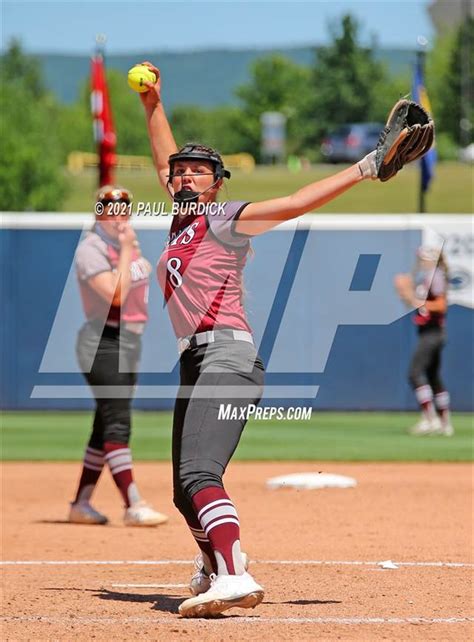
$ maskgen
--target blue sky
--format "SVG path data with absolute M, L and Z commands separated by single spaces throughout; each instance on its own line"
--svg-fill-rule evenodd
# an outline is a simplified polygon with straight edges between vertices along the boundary
M 362 37 L 368 43 L 372 34 L 376 35 L 380 45 L 416 48 L 417 36 L 422 35 L 431 40 L 433 29 L 427 10 L 430 0 L 347 0 L 298 2 L 218 0 L 220 2 L 205 2 L 200 0 L 165 2 L 158 0 L 143 2 L 118 1 L 64 0 L 57 2 L 4 0 L 2 4 L 2 49 L 13 36 L 19 37 L 27 51 L 33 53 L 57 52 L 62 53 L 89 54 L 94 45 L 96 34 L 102 32 L 108 35 L 106 48 L 109 53 L 132 53 L 136 51 L 179 51 L 227 46 L 231 48 L 324 44 L 329 38 L 328 23 L 349 12 L 358 18 L 362 26 Z

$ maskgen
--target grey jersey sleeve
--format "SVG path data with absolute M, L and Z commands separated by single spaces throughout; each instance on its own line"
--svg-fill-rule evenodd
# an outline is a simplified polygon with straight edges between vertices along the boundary
M 436 297 L 446 294 L 447 287 L 447 283 L 446 278 L 444 271 L 439 268 L 437 268 L 434 273 L 432 281 L 430 287 L 430 291 L 431 295 Z
M 95 234 L 91 233 L 80 243 L 76 251 L 75 260 L 76 270 L 79 280 L 84 281 L 100 273 L 108 271 L 112 271 L 112 267 L 108 259 L 107 252 L 107 244 Z
M 223 207 L 218 210 L 215 214 L 211 213 L 208 216 L 208 220 L 209 228 L 215 237 L 224 244 L 236 247 L 245 247 L 248 243 L 250 237 L 244 234 L 237 233 L 235 230 L 235 223 L 243 210 L 250 203 L 245 201 L 230 201 L 221 204 Z

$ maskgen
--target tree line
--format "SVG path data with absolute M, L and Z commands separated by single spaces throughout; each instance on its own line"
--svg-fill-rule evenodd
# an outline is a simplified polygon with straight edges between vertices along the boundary
M 330 45 L 317 49 L 313 64 L 306 68 L 281 55 L 269 55 L 256 60 L 251 68 L 249 81 L 235 90 L 239 105 L 206 109 L 193 105 L 191 95 L 189 104 L 175 107 L 169 115 L 178 145 L 190 141 L 200 141 L 215 147 L 223 154 L 247 152 L 260 161 L 260 116 L 265 111 L 281 111 L 287 118 L 287 153 L 304 157 L 314 162 L 320 159 L 320 144 L 325 135 L 337 126 L 352 122 L 385 122 L 389 108 L 401 96 L 409 95 L 411 90 L 411 69 L 403 76 L 392 76 L 384 63 L 375 59 L 373 47 L 361 46 L 359 38 L 359 24 L 348 14 L 332 29 Z M 94 151 L 89 84 L 84 82 L 77 101 L 70 105 L 61 104 L 46 90 L 38 60 L 24 53 L 19 42 L 13 42 L 0 59 L 0 101 L 3 153 L 0 159 L 0 190 L 3 210 L 54 210 L 59 207 L 67 187 L 62 169 L 71 150 Z M 458 145 L 466 140 L 466 129 L 473 120 L 474 52 L 474 21 L 471 17 L 454 32 L 436 41 L 426 60 L 426 83 L 437 128 L 437 145 L 440 158 L 456 158 Z M 109 68 L 107 75 L 118 139 L 118 154 L 150 155 L 149 146 L 140 100 L 126 86 L 123 73 Z M 470 109 L 462 138 L 460 127 L 463 92 Z M 462 78 L 462 67 L 468 70 L 469 78 Z M 473 141 L 472 128 L 468 132 L 468 143 Z

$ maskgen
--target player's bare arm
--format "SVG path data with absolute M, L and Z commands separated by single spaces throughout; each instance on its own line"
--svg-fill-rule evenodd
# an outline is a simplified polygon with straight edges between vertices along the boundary
M 332 176 L 305 186 L 290 196 L 252 203 L 245 207 L 236 223 L 235 232 L 251 235 L 261 234 L 271 229 L 284 221 L 292 219 L 309 212 L 322 206 L 366 178 L 371 175 L 364 175 L 358 164 L 356 164 Z
M 155 166 L 161 186 L 167 192 L 167 186 L 169 170 L 168 160 L 170 155 L 177 152 L 177 146 L 166 115 L 161 99 L 161 84 L 160 71 L 151 63 L 147 61 L 142 63 L 155 73 L 157 79 L 155 83 L 145 83 L 149 88 L 149 90 L 140 94 L 140 98 L 144 107 L 151 148 Z
M 444 294 L 436 297 L 432 300 L 424 300 L 416 297 L 412 274 L 399 274 L 395 276 L 394 283 L 395 288 L 401 300 L 408 306 L 417 309 L 424 307 L 428 312 L 446 314 L 448 305 L 446 296 Z
M 130 266 L 132 259 L 132 255 L 136 240 L 136 236 L 133 229 L 127 221 L 122 224 L 122 228 L 118 238 L 121 248 L 119 261 L 115 272 L 110 271 L 100 273 L 89 279 L 88 284 L 101 298 L 115 306 L 122 306 L 129 292 L 131 284 Z
M 291 219 L 318 208 L 335 198 L 365 178 L 387 181 L 394 177 L 405 164 L 421 157 L 432 145 L 434 133 L 434 123 L 422 107 L 411 101 L 399 100 L 391 111 L 385 127 L 379 138 L 377 149 L 370 153 L 355 165 L 326 179 L 311 184 L 284 198 L 250 204 L 243 211 L 235 227 L 236 232 L 251 235 L 261 234 L 282 222 Z

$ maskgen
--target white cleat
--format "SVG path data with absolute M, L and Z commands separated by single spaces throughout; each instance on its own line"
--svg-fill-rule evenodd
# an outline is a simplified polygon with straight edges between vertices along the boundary
M 211 585 L 208 591 L 197 596 L 185 600 L 179 607 L 179 613 L 183 618 L 200 617 L 214 617 L 231 608 L 237 607 L 242 608 L 253 608 L 262 602 L 264 595 L 264 590 L 252 577 L 249 573 L 245 572 L 241 575 L 210 575 Z
M 156 511 L 144 501 L 141 501 L 127 508 L 124 515 L 124 522 L 126 526 L 150 527 L 162 524 L 168 521 L 168 517 L 165 515 Z
M 454 428 L 451 423 L 446 425 L 442 425 L 438 432 L 436 434 L 442 435 L 443 436 L 450 437 L 454 435 Z
M 104 515 L 97 511 L 86 501 L 82 501 L 75 503 L 71 503 L 68 521 L 71 523 L 80 524 L 100 525 L 104 525 L 108 523 L 108 518 Z
M 197 596 L 209 590 L 211 586 L 211 578 L 206 572 L 204 566 L 202 555 L 200 554 L 196 556 L 194 563 L 196 572 L 190 580 L 189 589 L 192 595 Z M 241 555 L 245 571 L 247 571 L 249 566 L 249 562 L 247 554 L 242 552 Z
M 412 435 L 418 436 L 440 434 L 442 427 L 440 419 L 437 416 L 429 420 L 424 418 L 423 418 L 408 431 Z

